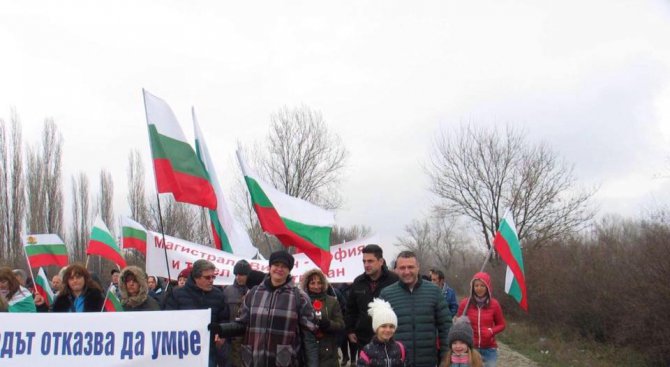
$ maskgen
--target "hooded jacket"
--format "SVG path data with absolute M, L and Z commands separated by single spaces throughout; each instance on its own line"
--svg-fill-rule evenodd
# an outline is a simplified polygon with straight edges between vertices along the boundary
M 338 338 L 339 334 L 344 328 L 344 321 L 341 309 L 336 297 L 326 294 L 330 286 L 322 271 L 315 269 L 306 272 L 302 278 L 301 287 L 309 296 L 313 306 L 317 300 L 322 304 L 320 320 L 329 320 L 325 322 L 317 322 L 319 329 L 316 333 L 316 338 L 319 345 L 319 367 L 326 367 L 331 366 L 338 367 Z M 309 280 L 315 275 L 319 276 L 323 285 L 324 292 L 319 293 L 313 293 L 309 291 Z
M 467 305 L 466 315 L 469 319 L 473 330 L 474 347 L 480 349 L 497 348 L 497 344 L 494 336 L 505 329 L 505 322 L 500 304 L 492 295 L 492 289 L 489 275 L 484 272 L 479 272 L 474 275 L 471 281 L 470 288 L 470 296 L 462 301 L 459 306 L 458 315 L 462 315 Z M 474 296 L 474 280 L 481 280 L 487 286 L 487 299 L 482 307 L 478 306 Z
M 156 300 L 148 295 L 147 277 L 144 272 L 138 266 L 128 266 L 120 272 L 119 283 L 119 292 L 124 311 L 156 311 L 160 310 L 160 306 Z M 131 274 L 139 285 L 140 289 L 136 296 L 129 296 L 125 280 Z

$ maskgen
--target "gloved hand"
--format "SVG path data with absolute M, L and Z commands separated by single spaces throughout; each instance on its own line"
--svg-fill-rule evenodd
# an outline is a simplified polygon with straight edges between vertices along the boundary
M 207 325 L 209 326 L 207 327 L 211 334 L 212 335 L 217 335 L 222 336 L 223 332 L 223 329 L 219 323 L 213 322 Z
M 331 324 L 330 320 L 323 318 L 318 320 L 318 325 L 321 330 L 325 330 L 329 329 Z

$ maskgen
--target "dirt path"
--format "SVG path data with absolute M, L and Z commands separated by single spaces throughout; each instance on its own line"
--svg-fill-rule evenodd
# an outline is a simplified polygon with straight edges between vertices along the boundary
M 497 341 L 498 347 L 498 361 L 497 366 L 502 367 L 539 367 L 538 364 L 519 353 L 518 353 L 499 341 Z

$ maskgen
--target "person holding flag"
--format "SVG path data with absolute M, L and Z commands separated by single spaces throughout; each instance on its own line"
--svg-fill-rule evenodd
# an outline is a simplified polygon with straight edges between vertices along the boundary
M 7 267 L 2 267 L 0 270 L 0 296 L 5 300 L 8 305 L 8 312 L 36 312 L 36 309 L 33 296 L 29 290 L 20 285 L 11 269 Z
M 88 270 L 81 264 L 76 263 L 68 266 L 64 272 L 62 288 L 55 300 L 52 309 L 53 312 L 101 312 L 105 298 L 100 287 L 92 278 Z
M 461 302 L 458 311 L 458 315 L 463 315 L 467 316 L 473 329 L 474 338 L 474 346 L 482 356 L 485 367 L 495 367 L 497 362 L 497 344 L 494 337 L 505 329 L 505 322 L 500 304 L 492 295 L 490 278 L 489 274 L 482 272 L 478 272 L 472 278 L 469 297 Z

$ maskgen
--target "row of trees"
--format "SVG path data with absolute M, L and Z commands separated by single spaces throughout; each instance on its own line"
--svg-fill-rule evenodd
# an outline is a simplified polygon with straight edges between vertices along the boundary
M 71 200 L 70 204 L 71 220 L 67 226 L 64 221 L 62 162 L 63 140 L 55 122 L 50 119 L 45 120 L 41 141 L 25 151 L 18 114 L 12 110 L 9 127 L 0 119 L 0 235 L 2 258 L 10 264 L 23 264 L 22 233 L 58 233 L 70 246 L 73 259 L 81 262 L 85 257 L 85 252 L 93 218 L 99 214 L 112 232 L 116 232 L 116 217 L 114 209 L 114 179 L 109 171 L 101 170 L 96 195 L 85 172 L 74 173 L 70 178 Z M 336 188 L 347 160 L 347 152 L 338 136 L 329 131 L 320 113 L 305 106 L 293 109 L 285 107 L 271 116 L 269 133 L 263 143 L 254 145 L 252 159 L 265 179 L 290 195 L 333 209 L 341 205 L 341 196 Z M 166 233 L 198 243 L 210 243 L 210 232 L 206 210 L 194 206 L 178 203 L 168 196 L 161 196 L 160 216 L 154 190 L 147 189 L 145 165 L 138 150 L 129 152 L 127 175 L 127 201 L 131 217 L 153 230 L 161 230 L 161 216 L 163 229 Z M 265 255 L 281 246 L 278 241 L 262 232 L 248 200 L 244 183 L 240 177 L 236 190 L 238 194 L 234 201 L 249 230 L 253 241 Z M 337 242 L 351 239 L 370 230 L 362 227 L 337 228 L 332 238 Z M 103 264 L 94 264 L 92 268 L 104 274 Z

